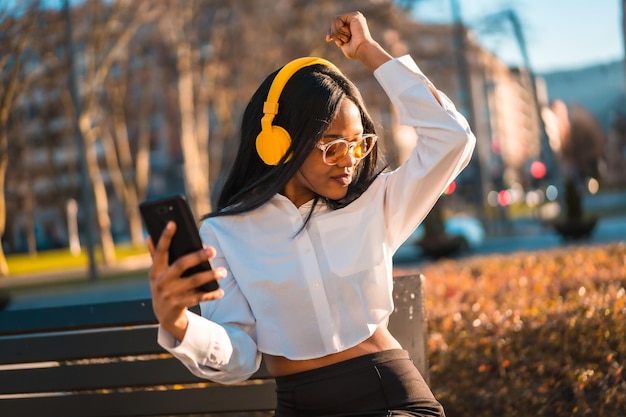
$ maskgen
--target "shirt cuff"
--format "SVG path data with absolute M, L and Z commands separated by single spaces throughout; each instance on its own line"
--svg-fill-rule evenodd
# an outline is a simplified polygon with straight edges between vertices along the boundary
M 185 336 L 183 340 L 179 341 L 172 335 L 159 325 L 157 340 L 160 346 L 184 362 L 191 361 L 199 365 L 217 370 L 220 370 L 227 366 L 233 353 L 233 349 L 228 335 L 226 331 L 222 326 L 201 317 L 190 311 L 186 311 L 189 322 Z

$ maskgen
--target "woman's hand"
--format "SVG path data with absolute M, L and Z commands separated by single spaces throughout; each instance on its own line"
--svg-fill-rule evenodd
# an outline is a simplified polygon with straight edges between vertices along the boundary
M 371 36 L 366 20 L 362 13 L 357 11 L 337 16 L 332 19 L 330 25 L 326 38 L 327 43 L 333 41 L 342 51 L 347 58 L 357 60 L 361 62 L 372 71 L 385 62 L 392 58 Z
M 173 335 L 177 340 L 182 341 L 186 332 L 188 321 L 185 311 L 190 307 L 204 301 L 219 299 L 223 296 L 223 290 L 219 289 L 211 292 L 201 292 L 196 289 L 209 281 L 220 279 L 226 276 L 225 268 L 218 268 L 214 270 L 195 274 L 189 277 L 180 278 L 185 270 L 215 256 L 215 250 L 211 248 L 191 253 L 178 259 L 169 266 L 168 261 L 168 254 L 169 246 L 176 230 L 175 222 L 170 221 L 166 226 L 156 247 L 148 236 L 147 243 L 153 262 L 149 272 L 151 294 L 154 313 L 161 326 Z

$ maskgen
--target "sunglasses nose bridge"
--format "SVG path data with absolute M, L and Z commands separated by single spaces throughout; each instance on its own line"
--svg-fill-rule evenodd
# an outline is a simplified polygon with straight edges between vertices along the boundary
M 316 145 L 319 149 L 323 150 L 323 154 L 324 162 L 328 165 L 336 165 L 341 160 L 348 156 L 356 161 L 363 159 L 369 152 L 373 146 L 375 138 L 368 150 L 364 151 L 360 149 L 363 145 L 372 135 L 367 135 L 356 141 L 349 141 L 344 138 L 338 139 L 326 145 Z M 332 157 L 328 157 L 329 146 L 334 143 L 335 146 L 343 146 L 343 148 L 334 152 Z
M 362 140 L 357 141 L 353 142 L 344 141 L 345 143 L 345 149 L 341 157 L 346 157 L 344 156 L 349 155 L 358 159 L 356 156 L 356 151 L 358 147 L 362 146 Z

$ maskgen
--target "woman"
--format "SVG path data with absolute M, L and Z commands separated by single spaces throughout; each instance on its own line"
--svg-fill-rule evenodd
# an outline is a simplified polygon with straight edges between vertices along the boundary
M 406 353 L 387 329 L 387 320 L 392 311 L 392 254 L 425 217 L 443 191 L 470 159 L 475 140 L 466 122 L 443 93 L 437 91 L 408 55 L 395 60 L 372 38 L 363 14 L 355 11 L 333 19 L 326 39 L 335 43 L 347 58 L 357 60 L 372 71 L 397 109 L 402 123 L 416 127 L 419 139 L 411 158 L 396 171 L 380 173 L 374 125 L 355 86 L 326 60 L 297 61 L 270 75 L 254 94 L 244 114 L 239 151 L 231 173 L 220 196 L 216 213 L 206 216 L 199 231 L 208 250 L 188 255 L 168 266 L 167 251 L 176 226 L 170 222 L 155 248 L 147 241 L 154 259 L 150 275 L 154 311 L 159 321 L 159 343 L 198 376 L 226 384 L 245 380 L 258 369 L 262 355 L 268 370 L 277 379 L 277 416 L 384 416 L 393 415 L 432 416 L 445 414 Z M 179 280 L 181 272 L 209 257 L 214 270 Z M 200 284 L 219 279 L 221 289 L 208 293 L 195 291 Z M 189 312 L 187 307 L 201 303 L 202 316 Z

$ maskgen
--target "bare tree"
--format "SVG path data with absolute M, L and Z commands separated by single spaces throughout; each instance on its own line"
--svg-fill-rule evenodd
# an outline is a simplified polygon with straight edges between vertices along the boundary
M 0 240 L 4 235 L 6 228 L 6 215 L 5 182 L 8 163 L 8 121 L 11 108 L 24 80 L 22 71 L 23 57 L 33 31 L 38 4 L 30 2 L 23 10 L 0 9 L 0 41 L 3 51 L 0 55 L 0 191 Z M 0 247 L 0 276 L 6 276 L 9 272 L 3 247 Z M 24 18 L 18 19 L 13 17 L 24 12 Z
M 151 109 L 151 97 L 146 90 L 141 96 L 140 102 L 135 111 L 130 111 L 126 102 L 133 104 L 132 97 L 128 94 L 130 66 L 127 59 L 121 59 L 118 66 L 120 75 L 116 77 L 109 77 L 105 86 L 109 105 L 106 114 L 106 121 L 102 136 L 107 168 L 113 187 L 118 198 L 123 203 L 128 223 L 132 243 L 138 246 L 143 244 L 143 229 L 138 207 L 139 202 L 145 198 L 146 194 L 149 172 L 149 140 L 150 130 L 149 117 Z M 137 127 L 136 148 L 135 153 L 131 149 L 131 143 L 127 118 L 129 112 L 134 119 Z M 140 85 L 147 90 L 148 86 Z
M 165 2 L 167 11 L 161 15 L 160 25 L 162 34 L 174 52 L 177 74 L 178 105 L 180 110 L 180 138 L 183 156 L 183 168 L 186 192 L 192 209 L 196 215 L 210 211 L 209 201 L 208 162 L 204 156 L 208 154 L 208 137 L 204 138 L 199 137 L 198 132 L 194 83 L 194 53 L 197 52 L 192 21 L 197 12 L 198 3 L 190 0 L 177 1 L 173 0 Z
M 151 3 L 145 2 L 134 3 L 120 0 L 111 5 L 100 1 L 91 1 L 75 19 L 80 26 L 79 36 L 85 41 L 85 48 L 82 55 L 85 68 L 82 74 L 83 91 L 79 102 L 74 103 L 78 127 L 85 144 L 87 170 L 93 189 L 96 208 L 96 215 L 103 255 L 104 264 L 112 264 L 115 259 L 114 244 L 111 231 L 108 196 L 99 165 L 96 146 L 98 141 L 104 134 L 99 104 L 99 92 L 103 90 L 110 70 L 115 62 L 124 56 L 127 47 L 139 27 L 155 19 L 157 14 Z
M 605 144 L 606 140 L 605 135 L 599 123 L 592 113 L 583 107 L 579 106 L 571 106 L 569 111 L 570 121 L 570 129 L 569 136 L 563 144 L 563 157 L 568 167 L 573 170 L 576 175 L 582 177 L 598 177 L 598 164 L 600 159 L 604 154 Z
M 210 200 L 211 190 L 221 170 L 222 151 L 229 155 L 235 147 L 224 145 L 233 138 L 241 108 L 263 75 L 267 73 L 267 64 L 278 51 L 283 51 L 280 43 L 270 41 L 283 26 L 272 15 L 285 4 L 285 0 L 274 2 L 263 0 L 252 2 L 234 2 L 223 0 L 175 0 L 165 3 L 167 10 L 159 21 L 159 29 L 175 68 L 171 72 L 178 108 L 178 130 L 183 162 L 182 170 L 186 193 L 193 211 L 199 216 L 211 210 Z

